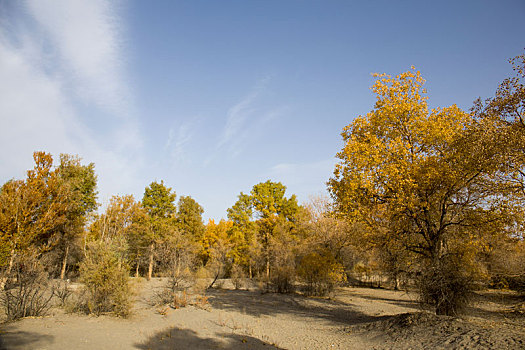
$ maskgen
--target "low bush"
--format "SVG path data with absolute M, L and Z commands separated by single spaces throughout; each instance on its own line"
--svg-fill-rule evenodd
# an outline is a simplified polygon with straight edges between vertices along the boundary
M 297 271 L 299 277 L 304 283 L 303 291 L 307 295 L 323 296 L 332 292 L 336 285 L 345 281 L 346 277 L 343 266 L 335 260 L 332 254 L 329 251 L 323 250 L 318 252 L 314 251 L 307 254 L 300 259 Z
M 71 296 L 73 293 L 69 288 L 69 282 L 67 279 L 66 281 L 62 280 L 58 280 L 53 283 L 51 287 L 51 291 L 54 296 L 59 300 L 60 306 L 65 306 L 68 300 Z
M 236 264 L 232 266 L 230 274 L 231 281 L 233 285 L 236 290 L 244 288 L 246 284 L 246 274 L 244 270 L 241 266 L 240 266 Z
M 468 303 L 473 286 L 472 278 L 466 275 L 461 268 L 452 262 L 448 261 L 442 261 L 438 266 L 428 267 L 419 275 L 418 288 L 421 302 L 432 305 L 435 309 L 436 314 L 441 315 L 456 316 L 461 313 Z
M 42 316 L 46 314 L 51 306 L 51 300 L 53 296 L 48 287 L 48 276 L 40 262 L 33 253 L 25 256 L 16 258 L 11 271 L 11 276 L 8 276 L 8 282 L 0 295 L 0 303 L 4 308 L 8 320 L 14 320 L 30 316 Z
M 292 266 L 288 266 L 275 266 L 271 272 L 270 279 L 270 285 L 276 293 L 291 293 L 295 291 L 295 270 Z
M 94 242 L 89 245 L 86 256 L 80 267 L 80 280 L 86 286 L 79 297 L 77 304 L 77 311 L 99 315 L 105 313 L 111 313 L 117 316 L 126 317 L 130 315 L 131 307 L 131 290 L 129 282 L 129 268 L 127 264 L 112 246 L 106 242 Z
M 181 292 L 185 293 L 190 287 L 195 285 L 195 275 L 187 268 L 181 270 L 177 268 L 172 268 L 170 271 L 170 275 L 165 284 L 156 291 L 155 291 L 152 302 L 153 305 L 164 305 L 168 304 L 173 305 L 178 305 L 177 298 L 180 298 Z

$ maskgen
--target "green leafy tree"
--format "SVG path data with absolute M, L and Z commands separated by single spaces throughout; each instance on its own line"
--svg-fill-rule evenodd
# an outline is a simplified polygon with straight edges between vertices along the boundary
M 264 251 L 265 268 L 267 281 L 269 281 L 270 275 L 270 238 L 277 224 L 282 221 L 293 221 L 298 208 L 297 200 L 295 194 L 288 198 L 285 197 L 286 187 L 279 182 L 273 182 L 269 180 L 268 181 L 254 185 L 249 195 L 242 193 L 239 195 L 238 200 L 232 208 L 228 209 L 228 217 L 234 222 L 234 230 L 244 230 L 246 235 L 244 242 L 249 242 L 249 236 L 253 227 L 258 234 Z M 232 234 L 238 234 L 240 231 L 233 231 Z M 237 241 L 243 241 L 241 238 Z
M 236 265 L 247 267 L 249 276 L 251 279 L 253 275 L 252 268 L 255 262 L 254 258 L 256 254 L 256 223 L 252 220 L 253 212 L 250 196 L 241 192 L 236 203 L 232 207 L 227 209 L 227 214 L 228 218 L 232 223 L 232 225 L 228 232 L 232 244 L 232 248 L 230 252 Z
M 262 237 L 262 241 L 265 252 L 266 272 L 266 276 L 269 281 L 270 275 L 270 251 L 269 247 L 271 234 L 279 221 L 284 220 L 292 221 L 298 209 L 297 200 L 295 194 L 288 198 L 284 197 L 286 187 L 279 182 L 273 182 L 269 181 L 255 185 L 252 189 L 251 194 L 252 206 L 257 222 L 259 233 Z
M 177 226 L 180 232 L 196 242 L 202 239 L 205 230 L 205 226 L 202 219 L 202 214 L 204 213 L 204 209 L 194 199 L 189 196 L 181 196 L 179 200 L 178 206 L 177 219 L 176 217 Z
M 62 256 L 62 261 L 60 273 L 60 278 L 64 280 L 70 250 L 75 244 L 84 231 L 85 226 L 89 215 L 93 213 L 98 207 L 97 198 L 97 177 L 94 170 L 94 162 L 87 165 L 82 165 L 79 157 L 66 154 L 60 154 L 60 164 L 58 167 L 58 173 L 65 186 L 69 189 L 69 208 L 66 221 L 59 230 L 59 240 L 57 247 Z
M 148 215 L 149 229 L 144 234 L 144 238 L 149 244 L 148 280 L 151 279 L 153 270 L 155 249 L 155 245 L 166 237 L 174 227 L 174 221 L 176 213 L 176 208 L 175 204 L 176 194 L 171 188 L 165 186 L 162 180 L 160 183 L 156 182 L 152 182 L 145 190 L 142 202 L 142 206 Z

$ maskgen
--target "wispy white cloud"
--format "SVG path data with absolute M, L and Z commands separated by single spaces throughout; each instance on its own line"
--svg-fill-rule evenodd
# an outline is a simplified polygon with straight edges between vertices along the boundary
M 111 194 L 131 192 L 136 186 L 141 164 L 141 137 L 132 106 L 127 102 L 129 96 L 122 67 L 123 57 L 117 11 L 111 1 L 38 1 L 28 0 L 24 6 L 12 6 L 1 14 L 0 27 L 0 128 L 3 132 L 0 147 L 10 151 L 0 153 L 0 181 L 24 176 L 24 171 L 32 166 L 32 151 L 45 150 L 57 155 L 61 153 L 79 154 L 87 162 L 94 162 L 99 176 L 99 187 L 102 200 Z M 93 115 L 104 121 L 104 125 L 92 122 Z
M 247 119 L 255 112 L 255 107 L 254 109 L 253 104 L 257 97 L 260 93 L 260 91 L 255 91 L 247 96 L 228 110 L 226 124 L 222 132 L 222 135 L 219 141 L 218 147 L 222 147 L 228 143 L 232 142 L 239 133 L 245 127 Z
M 62 87 L 59 82 L 51 79 L 33 66 L 24 53 L 24 49 L 16 49 L 7 42 L 5 36 L 0 34 L 0 127 L 3 131 L 0 143 L 2 149 L 11 151 L 1 153 L 3 166 L 1 168 L 2 178 L 10 177 L 8 173 L 14 169 L 23 169 L 31 159 L 32 152 L 45 146 L 49 151 L 59 152 L 61 148 L 70 151 L 78 151 L 76 145 L 84 143 L 85 138 L 77 121 L 71 117 L 74 113 L 72 107 L 68 104 L 61 91 Z M 24 171 L 19 170 L 17 175 Z
M 256 117 L 256 113 L 259 112 L 256 103 L 260 96 L 264 93 L 271 79 L 270 75 L 259 80 L 251 92 L 240 101 L 234 105 L 228 110 L 227 115 L 226 123 L 221 135 L 218 145 L 219 149 L 229 143 L 235 142 L 239 135 L 249 126 L 250 122 L 253 122 Z
M 272 121 L 286 114 L 290 109 L 285 106 L 270 106 L 264 105 L 264 96 L 267 91 L 271 77 L 266 77 L 258 81 L 255 86 L 245 97 L 235 104 L 228 110 L 225 124 L 216 147 L 216 153 L 227 151 L 231 157 L 235 157 L 240 154 L 245 147 L 247 143 L 251 142 L 256 135 L 260 133 L 263 128 Z M 207 159 L 206 163 L 210 162 L 212 157 Z
M 129 94 L 124 78 L 122 60 L 123 47 L 121 31 L 122 27 L 116 12 L 115 3 L 107 0 L 26 0 L 28 12 L 38 24 L 56 52 L 60 64 L 75 88 L 78 96 L 90 103 L 95 103 L 101 107 L 108 109 L 115 115 L 122 116 L 128 112 Z
M 194 132 L 193 130 L 194 126 L 193 122 L 186 121 L 181 124 L 178 128 L 170 128 L 168 135 L 168 138 L 165 145 L 165 149 L 169 154 L 174 162 L 178 162 L 186 160 L 186 147 L 192 138 Z

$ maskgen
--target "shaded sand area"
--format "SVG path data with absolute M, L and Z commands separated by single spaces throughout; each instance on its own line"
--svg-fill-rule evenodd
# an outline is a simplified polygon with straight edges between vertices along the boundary
M 24 319 L 17 322 L 3 324 L 0 329 L 1 349 L 76 349 L 272 349 L 397 349 L 401 348 L 474 349 L 525 349 L 525 317 L 521 299 L 512 293 L 494 292 L 479 293 L 467 315 L 461 318 L 439 317 L 420 309 L 413 296 L 405 292 L 363 288 L 342 288 L 330 299 L 305 297 L 293 294 L 263 294 L 254 290 L 213 289 L 207 293 L 208 304 L 200 307 L 190 306 L 179 309 L 158 309 L 149 303 L 156 289 L 163 285 L 161 280 L 155 279 L 149 282 L 136 283 L 137 292 L 133 315 L 128 319 L 120 319 L 109 316 L 95 317 L 64 313 L 60 308 L 51 310 L 50 316 Z

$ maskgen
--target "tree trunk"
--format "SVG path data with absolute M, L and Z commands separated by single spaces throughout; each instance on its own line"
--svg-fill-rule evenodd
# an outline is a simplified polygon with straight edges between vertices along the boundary
M 399 273 L 396 271 L 394 274 L 393 278 L 394 280 L 394 290 L 397 291 L 399 290 Z
M 138 278 L 139 276 L 139 269 L 140 263 L 139 259 L 137 259 L 136 266 L 135 277 Z
M 148 270 L 147 281 L 151 280 L 152 276 L 153 266 L 153 261 L 154 255 L 153 257 L 154 248 L 154 244 L 151 244 L 150 247 L 149 263 Z
M 266 248 L 266 278 L 269 283 L 270 273 L 270 262 L 269 243 L 269 233 L 267 232 L 265 232 Z
M 16 256 L 15 252 L 15 248 L 14 247 L 11 251 L 10 257 L 9 261 L 8 266 L 4 274 L 0 280 L 0 290 L 3 290 L 10 274 L 14 263 L 15 256 Z
M 180 276 L 180 260 L 181 260 L 179 252 L 177 250 L 177 258 L 176 275 L 177 277 Z
M 251 279 L 253 278 L 252 269 L 252 265 L 250 261 L 249 266 L 249 278 Z
M 67 265 L 67 262 L 69 250 L 69 244 L 66 248 L 64 255 L 61 271 L 60 278 L 62 280 L 64 280 L 65 276 L 66 269 Z
M 266 259 L 266 277 L 267 281 L 269 281 L 270 275 L 270 267 L 269 254 L 267 254 Z
M 220 275 L 222 270 L 221 266 L 219 266 L 216 274 L 215 277 L 212 282 L 206 289 L 211 289 L 217 280 Z

